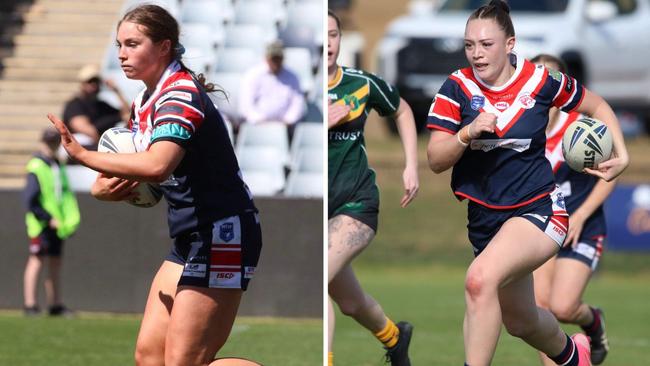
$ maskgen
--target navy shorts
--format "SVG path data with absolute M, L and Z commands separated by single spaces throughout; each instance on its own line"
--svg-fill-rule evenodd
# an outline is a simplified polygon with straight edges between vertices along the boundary
M 30 238 L 29 251 L 31 255 L 42 256 L 60 257 L 62 253 L 63 240 L 58 237 L 55 231 L 49 228 L 45 228 L 36 238 Z
M 578 241 L 574 247 L 568 244 L 558 252 L 558 258 L 571 258 L 582 262 L 591 268 L 592 272 L 596 269 L 603 251 L 604 241 L 606 237 L 606 232 L 604 214 L 602 210 L 599 210 L 586 221 L 584 225 Z
M 564 201 L 561 192 L 557 189 L 550 195 L 520 207 L 512 209 L 499 210 L 486 207 L 472 201 L 468 205 L 468 236 L 473 248 L 475 257 L 481 253 L 507 220 L 514 217 L 521 217 L 531 222 L 552 239 L 561 249 L 568 230 L 568 215 L 564 206 Z
M 229 288 L 247 290 L 249 281 L 253 278 L 261 251 L 262 243 L 261 229 L 258 214 L 253 212 L 248 212 L 240 215 L 224 218 L 215 222 L 210 226 L 194 232 L 185 233 L 176 237 L 171 251 L 166 260 L 183 265 L 184 267 L 178 286 L 194 286 L 208 288 Z

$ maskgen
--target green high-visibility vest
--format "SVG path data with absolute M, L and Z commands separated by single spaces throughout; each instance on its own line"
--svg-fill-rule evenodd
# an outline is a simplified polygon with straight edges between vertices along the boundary
M 34 157 L 27 163 L 27 172 L 35 174 L 40 186 L 40 195 L 39 200 L 43 208 L 54 218 L 58 221 L 59 225 L 57 232 L 57 236 L 61 239 L 65 239 L 72 235 L 78 227 L 80 222 L 80 214 L 74 193 L 70 190 L 66 173 L 65 164 L 60 164 L 57 177 L 53 168 L 40 158 Z M 28 236 L 31 238 L 37 237 L 49 224 L 46 220 L 40 220 L 31 212 L 26 213 L 26 223 Z

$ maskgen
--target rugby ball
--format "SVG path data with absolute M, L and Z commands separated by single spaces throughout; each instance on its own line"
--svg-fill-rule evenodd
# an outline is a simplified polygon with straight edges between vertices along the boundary
M 133 139 L 133 134 L 129 129 L 121 127 L 114 127 L 104 132 L 100 138 L 98 145 L 98 152 L 111 153 L 136 153 L 137 151 Z M 139 193 L 137 197 L 124 201 L 138 207 L 151 207 L 155 205 L 161 200 L 162 192 L 158 185 L 150 183 L 142 182 L 133 191 Z
M 563 136 L 562 145 L 562 151 L 566 162 L 570 168 L 581 173 L 584 168 L 596 169 L 598 164 L 609 159 L 611 155 L 613 146 L 611 134 L 606 124 L 596 119 L 587 117 L 583 117 L 570 124 Z

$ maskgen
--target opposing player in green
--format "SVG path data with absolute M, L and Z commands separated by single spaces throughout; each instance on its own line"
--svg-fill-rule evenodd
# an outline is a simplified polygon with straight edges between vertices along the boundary
M 401 99 L 397 90 L 378 77 L 360 70 L 339 66 L 337 62 L 341 37 L 340 22 L 335 13 L 328 11 L 328 176 L 329 191 L 328 212 L 328 272 L 329 296 L 328 352 L 329 366 L 334 365 L 332 348 L 335 322 L 332 300 L 338 305 L 342 313 L 351 317 L 374 334 L 386 349 L 386 360 L 394 366 L 410 366 L 408 352 L 413 326 L 407 322 L 395 323 L 385 315 L 380 305 L 369 295 L 363 291 L 351 266 L 352 261 L 370 242 L 377 230 L 379 201 L 379 192 L 375 182 L 375 174 L 368 165 L 363 134 L 363 130 L 367 116 L 374 108 L 381 116 L 394 116 L 403 143 L 406 159 L 406 165 L 403 174 L 405 192 L 400 205 L 405 208 L 414 198 L 418 191 L 417 152 L 417 140 L 415 124 L 411 109 L 405 101 Z

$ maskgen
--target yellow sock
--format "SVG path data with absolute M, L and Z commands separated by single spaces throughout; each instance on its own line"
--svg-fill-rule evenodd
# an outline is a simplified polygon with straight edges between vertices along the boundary
M 328 352 L 328 366 L 332 366 L 334 365 L 333 360 L 334 356 L 333 358 L 333 352 Z
M 386 317 L 386 326 L 380 331 L 374 334 L 377 339 L 381 342 L 387 347 L 390 348 L 394 346 L 397 342 L 399 337 L 399 330 L 393 321 Z

